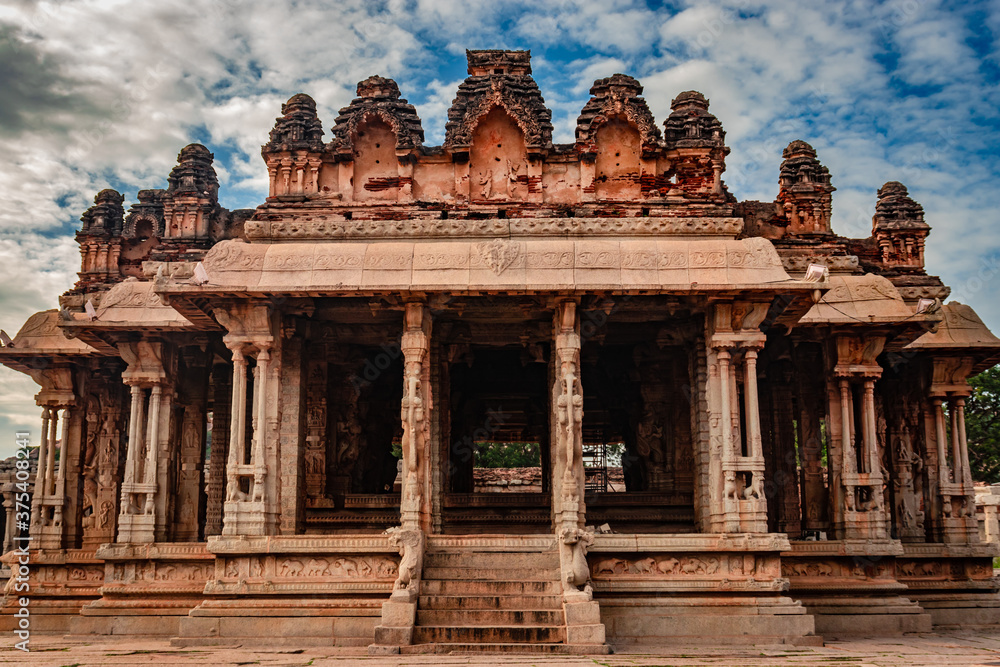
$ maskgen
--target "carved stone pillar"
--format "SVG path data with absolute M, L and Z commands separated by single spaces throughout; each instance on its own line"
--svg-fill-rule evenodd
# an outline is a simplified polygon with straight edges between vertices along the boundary
M 91 470 L 89 474 L 94 474 L 92 469 L 96 464 L 96 493 L 93 499 L 89 524 L 84 529 L 83 548 L 95 548 L 101 544 L 113 542 L 115 538 L 117 507 L 122 474 L 119 469 L 122 410 L 123 405 L 119 401 L 122 394 L 118 380 L 105 377 L 102 381 L 103 387 L 95 395 L 97 399 L 95 406 L 100 411 L 95 414 L 96 419 L 88 425 L 88 429 L 93 428 L 96 432 L 87 434 L 88 443 L 93 439 L 96 448 L 95 461 L 90 461 Z
M 229 449 L 233 381 L 232 368 L 224 364 L 216 364 L 212 371 L 212 381 L 213 397 L 211 449 L 206 476 L 206 507 L 205 536 L 222 534 L 222 511 L 225 494 L 226 466 Z
M 174 534 L 174 541 L 194 542 L 199 540 L 200 516 L 200 499 L 204 445 L 205 423 L 206 415 L 201 405 L 187 405 L 184 410 L 181 432 L 180 461 L 180 473 L 177 496 L 178 506 Z
M 392 529 L 391 542 L 398 547 L 401 558 L 399 573 L 389 600 L 382 605 L 382 623 L 375 628 L 375 643 L 383 645 L 406 645 L 411 643 L 421 582 L 425 536 L 432 524 L 429 499 L 431 491 L 429 468 L 430 432 L 432 401 L 429 367 L 431 322 L 429 310 L 423 302 L 410 302 L 405 305 L 403 333 L 401 343 L 404 364 L 403 395 L 401 405 L 402 435 L 402 490 L 400 506 L 401 525 Z
M 975 517 L 975 497 L 968 457 L 968 447 L 966 438 L 964 412 L 965 399 L 971 392 L 967 380 L 972 368 L 972 359 L 965 357 L 933 358 L 931 366 L 932 374 L 929 397 L 933 415 L 933 432 L 925 434 L 935 442 L 938 459 L 938 495 L 933 522 L 933 530 L 939 540 L 946 543 L 963 544 L 979 541 L 978 523 Z M 950 418 L 950 435 L 946 428 L 945 404 Z M 949 448 L 951 453 L 950 466 L 948 459 Z
M 327 362 L 322 360 L 312 360 L 308 366 L 306 410 L 305 467 L 305 482 L 304 486 L 307 506 L 316 507 L 326 504 L 327 487 L 328 409 L 327 402 L 328 374 Z
M 227 464 L 227 486 L 224 506 L 223 535 L 271 535 L 277 532 L 279 507 L 278 488 L 278 427 L 281 419 L 280 396 L 280 336 L 276 335 L 278 315 L 265 304 L 240 304 L 214 310 L 216 317 L 229 331 L 222 340 L 233 353 L 233 383 L 230 449 Z M 255 355 L 253 406 L 249 406 L 253 433 L 248 451 L 246 440 L 247 396 L 246 357 Z
M 601 622 L 598 604 L 593 598 L 586 550 L 594 541 L 594 534 L 585 530 L 586 512 L 584 497 L 583 436 L 583 391 L 580 375 L 580 354 L 581 350 L 580 321 L 577 302 L 568 300 L 558 303 L 554 315 L 553 329 L 555 370 L 552 391 L 552 430 L 553 506 L 567 627 L 566 643 L 571 644 L 585 644 L 604 643 L 606 630 Z
M 71 446 L 70 439 L 71 409 L 67 407 L 62 409 L 62 419 L 60 453 L 58 464 L 58 470 L 53 489 L 53 494 L 57 500 L 54 510 L 53 523 L 55 527 L 63 527 L 64 509 L 66 498 L 66 486 L 67 468 L 70 464 L 69 455 Z
M 63 521 L 66 498 L 65 490 L 68 461 L 71 447 L 69 426 L 71 417 L 69 408 L 58 405 L 49 405 L 43 412 L 43 434 L 32 504 L 32 524 L 31 533 L 37 540 L 36 544 L 38 548 L 55 550 L 64 548 L 64 528 Z M 56 460 L 57 441 L 61 453 Z M 60 432 L 60 415 L 62 424 Z
M 43 498 L 49 498 L 54 494 L 55 484 L 55 472 L 56 458 L 55 460 L 57 438 L 58 420 L 60 408 L 56 407 L 50 409 L 51 418 L 49 422 L 50 431 L 47 439 L 45 472 L 42 476 L 43 480 Z M 45 519 L 45 525 L 50 525 L 51 521 L 51 515 Z M 44 505 L 43 512 L 45 512 Z
M 146 477 L 144 467 L 148 461 L 148 455 L 145 451 L 150 445 L 147 439 L 148 433 L 148 425 L 145 418 L 146 393 L 139 384 L 132 384 L 131 389 L 131 415 L 124 476 L 121 493 L 118 542 L 127 543 L 149 543 L 154 541 L 154 517 L 145 515 Z
M 582 432 L 583 396 L 579 370 L 581 341 L 579 331 L 579 320 L 576 302 L 564 301 L 557 306 L 554 319 L 554 353 L 555 374 L 552 399 L 553 413 L 551 417 L 553 427 L 552 448 L 553 478 L 552 482 L 554 519 L 557 532 L 572 531 L 582 528 L 585 522 L 585 508 L 583 499 L 584 475 L 582 456 Z
M 175 376 L 173 349 L 161 342 L 141 341 L 135 343 L 119 343 L 119 350 L 128 367 L 121 377 L 131 388 L 131 417 L 119 517 L 118 543 L 149 543 L 168 540 L 170 496 L 172 492 L 168 464 L 171 443 L 174 437 L 172 411 L 174 389 L 167 379 Z
M 709 467 L 711 530 L 719 532 L 767 532 L 767 512 L 764 485 L 765 465 L 761 440 L 756 365 L 757 351 L 764 345 L 764 337 L 758 328 L 766 315 L 767 303 L 734 302 L 714 304 L 706 331 L 709 369 L 707 390 L 710 443 Z M 743 400 L 742 421 L 737 379 L 741 371 L 743 376 Z
M 412 302 L 406 305 L 404 329 L 401 346 L 404 357 L 404 384 L 401 415 L 403 430 L 402 444 L 403 484 L 400 510 L 402 530 L 430 530 L 429 499 L 430 492 L 428 466 L 430 392 L 429 373 L 430 317 L 424 304 Z
M 831 488 L 837 487 L 834 491 L 834 532 L 837 539 L 888 540 L 888 517 L 884 497 L 874 400 L 874 382 L 883 372 L 876 359 L 886 340 L 880 337 L 838 336 L 833 353 L 836 357 L 831 390 L 831 403 L 828 413 L 828 436 L 840 444 L 831 454 Z M 856 415 L 856 404 L 862 413 Z
M 46 470 L 48 456 L 49 430 L 49 422 L 51 418 L 49 407 L 43 407 L 40 446 L 39 444 L 38 466 L 35 478 L 31 518 L 31 534 L 37 534 L 36 530 L 42 526 L 42 504 L 39 500 L 45 496 Z
M 275 372 L 275 377 L 279 377 L 276 392 L 280 405 L 280 425 L 278 429 L 278 441 L 280 464 L 280 496 L 278 500 L 280 515 L 280 535 L 293 535 L 302 530 L 305 508 L 304 477 L 304 444 L 306 432 L 305 400 L 306 386 L 306 369 L 303 339 L 295 331 L 295 323 L 289 322 L 283 325 L 280 372 Z
M 822 377 L 821 353 L 817 346 L 809 344 L 799 344 L 795 349 L 795 371 L 797 391 L 799 400 L 798 430 L 801 464 L 802 513 L 803 530 L 829 532 L 829 500 L 822 462 L 824 445 L 820 419 L 824 411 L 822 394 L 817 387 L 817 378 Z
M 14 481 L 9 477 L 5 478 L 0 486 L 0 493 L 3 499 L 3 507 L 5 512 L 4 533 L 2 547 L 0 550 L 0 555 L 12 550 L 16 531 L 15 525 L 16 489 Z M 0 566 L 0 569 L 7 569 L 5 564 Z

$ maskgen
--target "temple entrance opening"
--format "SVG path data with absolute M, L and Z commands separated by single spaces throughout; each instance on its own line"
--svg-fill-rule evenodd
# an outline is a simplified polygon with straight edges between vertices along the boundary
M 551 532 L 548 453 L 549 433 L 549 370 L 547 346 L 508 345 L 503 347 L 459 344 L 451 348 L 453 353 L 447 365 L 450 414 L 448 485 L 444 500 L 445 532 L 491 532 L 542 533 Z
M 402 397 L 402 355 L 399 345 L 399 314 L 392 311 L 377 310 L 359 302 L 318 308 L 312 319 L 301 323 L 307 334 L 304 375 L 305 415 L 305 521 L 307 533 L 379 532 L 399 521 L 399 496 L 398 467 L 402 429 L 399 419 Z
M 619 304 L 609 316 L 597 310 L 595 324 L 588 328 L 585 316 L 582 330 L 585 336 L 581 356 L 584 393 L 584 459 L 588 517 L 594 525 L 608 524 L 614 532 L 673 533 L 696 532 L 694 512 L 694 474 L 692 425 L 693 335 L 698 325 L 690 315 L 669 316 L 662 319 L 648 316 L 657 305 L 638 298 L 634 303 Z

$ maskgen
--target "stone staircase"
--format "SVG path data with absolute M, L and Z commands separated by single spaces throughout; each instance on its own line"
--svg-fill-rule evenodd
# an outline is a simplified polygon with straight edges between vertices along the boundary
M 424 557 L 422 582 L 411 646 L 400 647 L 404 653 L 437 653 L 490 651 L 546 653 L 608 653 L 606 644 L 567 645 L 567 631 L 559 573 L 559 560 L 554 541 L 529 537 L 519 540 L 513 536 L 503 536 L 499 545 L 486 540 L 476 540 L 470 545 L 450 545 L 447 537 L 443 538 L 444 545 L 430 545 Z

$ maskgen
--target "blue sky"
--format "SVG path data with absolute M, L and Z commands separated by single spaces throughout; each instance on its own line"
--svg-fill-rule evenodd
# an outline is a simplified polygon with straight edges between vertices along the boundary
M 888 180 L 901 180 L 924 207 L 931 231 L 926 267 L 953 287 L 953 299 L 972 304 L 990 327 L 1000 332 L 1000 231 L 994 199 L 1000 185 L 997 162 L 1000 151 L 1000 0 L 947 3 L 924 0 L 796 2 L 792 0 L 652 3 L 624 0 L 472 1 L 410 0 L 275 3 L 264 0 L 198 2 L 167 0 L 42 2 L 7 0 L 0 10 L 0 327 L 12 335 L 32 312 L 56 306 L 56 297 L 73 283 L 80 258 L 72 235 L 96 191 L 108 186 L 124 192 L 127 207 L 141 187 L 163 187 L 180 147 L 197 140 L 215 152 L 222 204 L 230 208 L 255 207 L 266 193 L 266 173 L 259 152 L 283 100 L 302 91 L 315 97 L 328 138 L 337 110 L 351 101 L 357 81 L 375 73 L 395 79 L 422 119 L 428 145 L 441 143 L 448 106 L 465 71 L 465 48 L 531 48 L 534 75 L 553 114 L 556 142 L 568 142 L 593 80 L 619 71 L 640 78 L 654 116 L 662 124 L 674 95 L 689 88 L 704 92 L 727 131 L 731 150 L 724 179 L 738 199 L 774 200 L 782 148 L 795 138 L 811 142 L 833 175 L 835 232 L 848 236 L 869 236 L 876 189 Z M 39 409 L 33 405 L 34 383 L 18 373 L 0 368 L 0 456 L 12 450 L 14 428 L 27 427 L 37 436 Z

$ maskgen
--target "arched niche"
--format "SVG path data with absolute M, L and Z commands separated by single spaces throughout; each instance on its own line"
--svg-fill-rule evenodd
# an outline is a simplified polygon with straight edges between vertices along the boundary
M 399 176 L 395 149 L 396 143 L 396 135 L 391 126 L 380 117 L 370 115 L 365 117 L 359 125 L 353 142 L 354 154 L 354 200 L 396 200 L 398 196 Z
M 527 199 L 527 168 L 526 147 L 523 133 L 513 118 L 501 106 L 494 106 L 477 124 L 472 134 L 469 171 L 470 200 Z
M 640 162 L 641 144 L 640 133 L 635 125 L 622 118 L 612 117 L 599 128 L 596 134 L 597 152 L 595 170 L 595 194 L 597 199 L 611 199 L 616 200 L 635 199 L 640 197 Z

